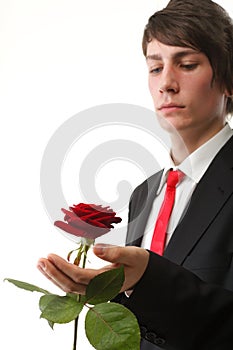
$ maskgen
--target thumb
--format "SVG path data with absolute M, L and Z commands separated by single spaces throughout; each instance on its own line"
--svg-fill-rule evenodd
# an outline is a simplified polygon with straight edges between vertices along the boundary
M 96 256 L 106 261 L 117 264 L 123 264 L 126 266 L 135 266 L 142 263 L 145 266 L 148 262 L 149 257 L 149 253 L 144 249 L 140 247 L 130 246 L 124 246 L 124 247 L 112 245 L 104 244 L 96 244 L 93 250 Z
M 101 243 L 94 245 L 93 251 L 96 256 L 104 260 L 112 263 L 127 264 L 129 258 L 127 250 L 128 247 L 122 247 L 113 245 L 105 244 L 99 244 Z
M 121 291 L 127 290 L 136 284 L 140 279 L 144 273 L 148 264 L 149 258 L 149 252 L 142 248 L 133 246 L 129 246 L 123 247 L 111 245 L 101 244 L 96 244 L 93 250 L 96 255 L 100 258 L 111 263 L 115 264 L 115 266 L 120 265 L 124 265 L 125 277 L 125 281 Z

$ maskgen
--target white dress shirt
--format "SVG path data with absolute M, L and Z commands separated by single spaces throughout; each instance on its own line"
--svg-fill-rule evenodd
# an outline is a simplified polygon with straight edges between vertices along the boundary
M 182 163 L 177 166 L 175 166 L 171 159 L 171 165 L 164 169 L 160 184 L 153 203 L 152 207 L 145 230 L 141 245 L 144 249 L 150 249 L 150 247 L 156 220 L 165 195 L 166 183 L 167 176 L 169 169 L 179 170 L 186 174 L 176 188 L 176 195 L 172 213 L 169 222 L 167 233 L 167 238 L 166 245 L 167 245 L 174 231 L 180 220 L 182 215 L 188 204 L 194 190 L 196 186 L 206 171 L 208 167 L 218 152 L 230 138 L 233 134 L 233 131 L 227 123 L 224 128 L 213 137 L 187 157 Z

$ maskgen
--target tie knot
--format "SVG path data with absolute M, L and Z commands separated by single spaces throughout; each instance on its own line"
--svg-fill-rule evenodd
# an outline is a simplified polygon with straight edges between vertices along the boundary
M 174 187 L 181 181 L 184 176 L 184 175 L 181 171 L 177 170 L 173 171 L 174 170 L 170 170 L 167 178 L 167 186 L 170 187 Z

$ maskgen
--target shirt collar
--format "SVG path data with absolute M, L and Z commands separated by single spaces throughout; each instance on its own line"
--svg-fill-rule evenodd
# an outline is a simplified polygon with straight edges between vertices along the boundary
M 164 168 L 159 187 L 157 193 L 158 194 L 161 190 L 166 181 L 168 171 L 171 169 L 178 170 L 182 171 L 184 174 L 190 178 L 197 184 L 218 152 L 224 145 L 233 135 L 233 131 L 227 122 L 223 129 L 222 129 L 215 135 L 209 140 L 188 156 L 182 163 L 177 166 L 175 166 L 171 158 L 170 163 Z
M 222 129 L 215 135 L 209 140 L 188 156 L 178 167 L 182 172 L 189 177 L 196 183 L 198 183 L 202 177 L 212 161 L 219 151 L 225 144 L 233 135 L 233 131 L 227 123 L 223 129 Z

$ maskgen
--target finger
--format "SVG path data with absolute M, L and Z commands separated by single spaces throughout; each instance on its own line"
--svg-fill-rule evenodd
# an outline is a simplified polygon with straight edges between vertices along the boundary
M 130 266 L 137 261 L 137 259 L 146 253 L 147 255 L 147 253 L 144 249 L 137 247 L 133 246 L 123 247 L 105 244 L 96 244 L 93 250 L 96 255 L 100 258 L 107 261 L 114 263 L 128 265 Z
M 85 294 L 86 286 L 81 283 L 78 283 L 70 278 L 69 276 L 65 274 L 56 267 L 50 260 L 46 259 L 40 259 L 38 263 L 38 268 L 43 274 L 46 277 L 62 290 L 67 293 L 74 293 Z
M 44 262 L 44 259 L 40 259 L 37 264 L 37 267 L 40 272 L 49 280 L 58 287 L 60 288 L 60 284 L 59 286 L 56 281 L 51 278 L 46 272 L 46 266 Z
M 87 285 L 90 281 L 93 278 L 99 273 L 97 270 L 93 269 L 85 269 L 81 268 L 74 264 L 68 262 L 59 256 L 58 256 L 54 254 L 50 254 L 49 256 L 48 254 L 48 260 L 62 273 L 66 276 L 67 276 L 76 283 L 84 285 Z
M 149 252 L 142 248 L 132 246 L 126 247 L 120 247 L 116 246 L 106 245 L 97 244 L 94 248 L 94 253 L 99 257 L 115 264 L 119 264 L 124 265 L 125 279 L 122 289 L 122 291 L 127 290 L 135 285 L 140 279 L 144 273 L 148 264 L 149 258 Z

